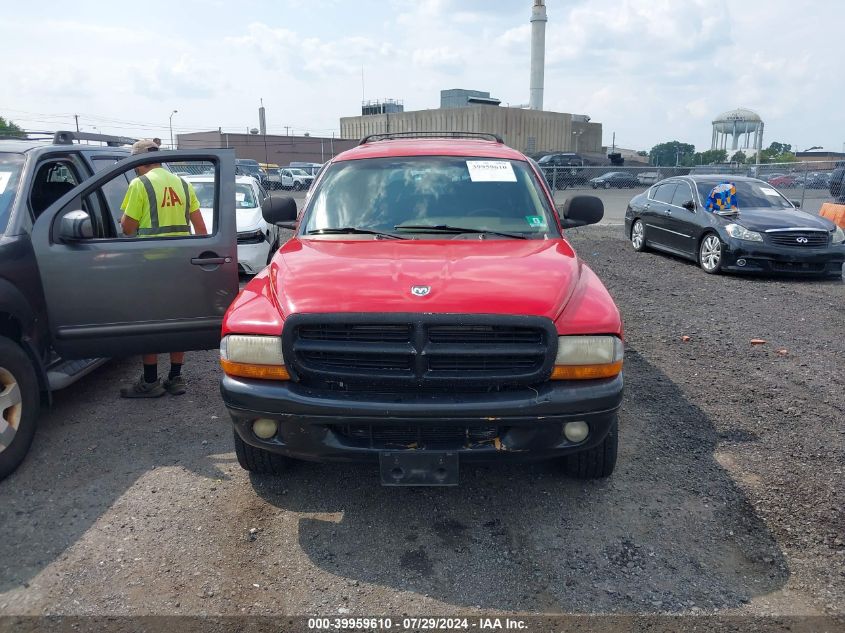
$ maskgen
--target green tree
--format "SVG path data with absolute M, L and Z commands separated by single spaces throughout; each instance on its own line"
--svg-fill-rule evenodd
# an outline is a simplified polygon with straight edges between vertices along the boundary
M 778 142 L 772 142 L 768 148 L 764 149 L 760 152 L 760 163 L 770 163 L 793 162 L 796 160 L 795 154 L 791 152 L 791 145 Z
M 717 163 L 723 163 L 727 161 L 727 153 L 725 149 L 706 150 L 706 151 L 694 154 L 693 159 L 690 165 L 705 165 Z
M 25 136 L 24 131 L 17 125 L 11 121 L 8 121 L 1 116 L 0 117 L 0 138 L 16 137 L 21 138 Z
M 734 153 L 732 157 L 730 158 L 730 162 L 742 163 L 746 162 L 748 158 L 746 154 L 740 150 Z
M 672 166 L 679 164 L 691 164 L 692 158 L 695 152 L 694 145 L 680 142 L 677 140 L 658 144 L 653 147 L 649 155 L 651 163 L 655 165 Z

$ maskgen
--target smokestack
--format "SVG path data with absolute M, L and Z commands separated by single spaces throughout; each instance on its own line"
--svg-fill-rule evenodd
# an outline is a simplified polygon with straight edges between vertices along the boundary
M 261 101 L 261 105 L 259 109 L 259 133 L 262 135 L 266 135 L 266 124 L 265 109 L 263 105 L 263 98 Z
M 547 20 L 545 0 L 534 0 L 532 9 L 531 22 L 532 31 L 531 44 L 530 96 L 529 103 L 529 108 L 533 110 L 543 110 L 544 74 L 545 36 L 545 29 Z

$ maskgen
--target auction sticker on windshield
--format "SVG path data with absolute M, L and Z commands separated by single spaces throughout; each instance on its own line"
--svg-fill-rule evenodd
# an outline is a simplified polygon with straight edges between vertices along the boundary
M 516 182 L 517 180 L 511 163 L 507 161 L 482 161 L 468 160 L 466 162 L 471 182 Z
M 5 191 L 9 181 L 11 177 L 11 172 L 0 172 L 0 195 Z
M 771 188 L 764 187 L 760 187 L 760 189 L 765 195 L 775 197 L 780 197 L 780 194 L 775 190 Z

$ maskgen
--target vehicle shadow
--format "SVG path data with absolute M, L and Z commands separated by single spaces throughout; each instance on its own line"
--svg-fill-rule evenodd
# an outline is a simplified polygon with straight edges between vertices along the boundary
M 138 378 L 139 359 L 114 359 L 71 387 L 55 393 L 53 406 L 41 414 L 33 448 L 19 469 L 0 483 L 0 531 L 7 536 L 0 540 L 0 593 L 24 586 L 53 561 L 62 558 L 137 481 L 158 467 L 177 467 L 211 480 L 225 480 L 231 476 L 222 468 L 239 468 L 220 459 L 210 460 L 210 454 L 231 452 L 231 435 L 221 399 L 201 396 L 218 392 L 217 355 L 212 353 L 190 353 L 186 367 L 191 392 L 177 399 L 169 396 L 145 401 L 122 400 L 118 395 L 119 387 Z M 184 503 L 186 509 L 196 502 L 189 496 L 178 496 L 165 502 Z M 159 368 L 166 367 L 160 358 Z M 148 507 L 137 511 L 150 512 Z
M 687 399 L 682 389 L 635 351 L 628 351 L 626 368 L 627 393 L 620 417 L 621 452 L 614 476 L 606 481 L 582 482 L 565 478 L 555 463 L 464 468 L 459 488 L 381 488 L 375 465 L 298 464 L 283 478 L 251 476 L 255 493 L 277 509 L 299 513 L 299 545 L 314 564 L 332 575 L 427 597 L 463 608 L 552 612 L 643 612 L 733 608 L 784 586 L 789 574 L 783 553 L 734 480 L 715 460 L 720 441 L 757 441 L 753 435 L 736 438 L 719 436 L 707 416 Z M 282 551 L 285 535 L 271 524 L 262 535 L 266 551 Z M 244 566 L 262 565 L 261 555 L 245 552 Z

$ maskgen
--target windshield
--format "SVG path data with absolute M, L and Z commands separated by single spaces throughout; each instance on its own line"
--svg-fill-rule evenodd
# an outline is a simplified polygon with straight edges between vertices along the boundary
M 21 154 L 7 153 L 0 153 L 0 234 L 4 232 L 5 230 L 14 200 L 25 157 Z
M 423 156 L 419 157 L 395 157 L 344 161 L 333 164 L 327 169 L 305 212 L 304 233 L 329 230 L 354 228 L 406 235 L 418 239 L 448 239 L 490 232 L 491 237 L 504 237 L 495 233 L 515 233 L 518 237 L 539 238 L 558 234 L 554 217 L 528 164 L 521 161 L 458 157 Z M 467 230 L 442 231 L 433 235 L 429 228 L 454 227 Z
M 215 182 L 192 182 L 195 191 L 201 208 L 208 209 L 213 208 L 214 204 L 215 186 Z M 245 208 L 254 208 L 258 206 L 253 188 L 247 184 L 236 184 L 235 188 L 236 204 L 236 208 L 240 209 Z
M 236 165 L 240 170 L 242 172 L 251 175 L 259 175 L 261 171 L 258 162 L 248 161 L 250 162 L 242 161 L 236 161 Z
M 301 169 L 292 169 L 290 170 L 293 176 L 308 176 L 310 175 L 303 170 Z
M 696 182 L 699 194 L 706 207 L 707 201 L 714 189 L 721 184 L 734 185 L 736 193 L 732 195 L 732 205 L 738 209 L 749 208 L 757 208 L 794 210 L 794 206 L 774 188 L 766 183 L 758 181 L 732 181 L 727 179 L 723 181 L 708 180 Z

